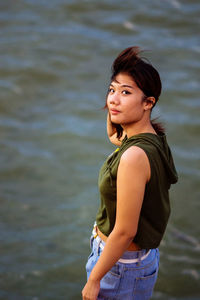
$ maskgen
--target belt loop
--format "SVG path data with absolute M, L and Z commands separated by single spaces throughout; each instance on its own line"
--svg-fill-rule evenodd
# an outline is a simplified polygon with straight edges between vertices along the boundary
M 98 239 L 97 242 L 97 256 L 99 256 L 100 252 L 100 247 L 101 239 Z
M 140 266 L 141 262 L 142 253 L 142 249 L 141 251 L 138 251 L 138 259 L 137 266 Z
M 92 235 L 90 239 L 90 249 L 92 249 L 93 245 L 94 236 Z

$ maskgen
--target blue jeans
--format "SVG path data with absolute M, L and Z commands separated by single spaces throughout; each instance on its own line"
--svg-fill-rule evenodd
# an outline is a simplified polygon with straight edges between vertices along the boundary
M 159 252 L 158 248 L 156 249 L 152 249 L 146 258 L 140 259 L 142 257 L 146 254 L 147 250 L 133 251 L 127 251 L 122 255 L 122 259 L 136 259 L 139 261 L 132 263 L 123 263 L 118 261 L 105 275 L 100 282 L 100 291 L 97 299 L 100 300 L 144 300 L 150 299 L 157 278 L 159 263 Z M 87 279 L 99 258 L 103 250 L 102 249 L 105 244 L 102 240 L 97 242 L 93 235 L 90 240 L 90 243 L 92 251 L 88 258 L 86 265 Z

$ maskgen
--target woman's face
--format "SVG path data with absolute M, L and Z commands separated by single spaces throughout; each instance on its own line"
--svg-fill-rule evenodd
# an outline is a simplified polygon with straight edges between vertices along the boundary
M 116 77 L 114 81 L 111 82 L 107 98 L 107 103 L 108 109 L 110 113 L 111 121 L 114 123 L 122 125 L 130 124 L 138 122 L 142 119 L 145 111 L 144 107 L 145 107 L 144 95 L 142 91 L 138 87 L 132 78 L 128 74 L 124 73 L 119 73 Z

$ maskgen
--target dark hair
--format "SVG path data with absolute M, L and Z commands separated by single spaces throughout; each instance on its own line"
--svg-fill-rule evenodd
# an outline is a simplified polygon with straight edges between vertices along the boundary
M 162 86 L 159 74 L 157 70 L 153 67 L 149 61 L 145 58 L 140 57 L 139 54 L 142 52 L 139 47 L 129 47 L 122 51 L 117 57 L 114 61 L 112 67 L 111 81 L 113 81 L 119 73 L 125 73 L 132 77 L 134 81 L 137 85 L 143 92 L 145 96 L 144 99 L 151 97 L 155 97 L 155 102 L 154 107 L 157 102 L 161 93 Z M 156 120 L 151 120 L 151 123 L 155 131 L 159 134 L 164 133 L 164 128 L 162 124 L 154 121 Z M 122 136 L 123 132 L 123 128 L 118 124 L 112 124 L 116 127 L 118 140 Z M 108 107 L 106 103 L 105 108 Z

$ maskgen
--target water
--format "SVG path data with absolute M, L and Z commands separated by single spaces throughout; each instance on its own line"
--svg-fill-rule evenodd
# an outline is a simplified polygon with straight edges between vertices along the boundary
M 129 1 L 65 0 L 45 1 L 31 0 L 5 1 L 1 0 L 0 5 L 0 86 L 1 90 L 0 111 L 0 143 L 1 147 L 0 164 L 0 199 L 1 203 L 0 222 L 0 300 L 40 300 L 81 299 L 81 290 L 86 280 L 84 267 L 89 251 L 88 239 L 99 201 L 97 186 L 98 169 L 105 158 L 114 148 L 107 140 L 105 126 L 105 112 L 101 109 L 103 105 L 110 73 L 110 65 L 117 54 L 124 48 L 131 45 L 138 45 L 149 51 L 145 54 L 159 70 L 163 81 L 163 94 L 154 114 L 166 123 L 168 139 L 173 152 L 180 178 L 179 183 L 171 189 L 172 213 L 166 234 L 160 248 L 161 254 L 160 272 L 153 299 L 171 299 L 195 300 L 200 299 L 200 256 L 199 197 L 200 159 L 199 148 L 200 110 L 199 89 L 200 57 L 199 22 L 200 4 L 198 0 L 186 1 L 171 0 L 159 1 Z

